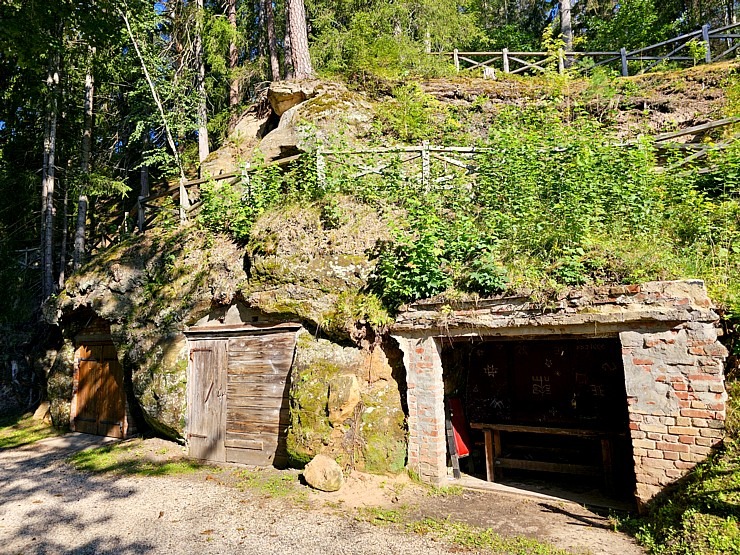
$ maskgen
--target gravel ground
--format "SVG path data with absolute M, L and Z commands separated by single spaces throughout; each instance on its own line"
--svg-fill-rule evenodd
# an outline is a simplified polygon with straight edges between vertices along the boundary
M 162 477 L 92 475 L 77 471 L 63 460 L 74 451 L 101 443 L 102 438 L 80 434 L 70 434 L 17 449 L 0 452 L 0 553 L 15 554 L 217 554 L 240 553 L 267 554 L 417 554 L 458 553 L 465 550 L 390 527 L 374 526 L 337 511 L 305 510 L 284 502 L 222 485 L 201 475 Z M 641 552 L 624 548 L 632 542 L 623 536 L 604 530 L 596 530 L 605 543 L 595 542 L 593 553 L 604 553 L 602 545 L 611 543 L 619 555 Z M 551 516 L 555 537 L 568 533 L 567 521 Z M 580 533 L 576 527 L 569 531 L 575 536 Z

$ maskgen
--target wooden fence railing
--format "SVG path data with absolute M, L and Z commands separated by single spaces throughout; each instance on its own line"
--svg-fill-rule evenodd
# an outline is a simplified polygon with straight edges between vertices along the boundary
M 424 143 L 420 145 L 357 149 L 318 149 L 315 154 L 317 179 L 320 186 L 327 187 L 329 180 L 328 165 L 341 169 L 342 178 L 352 181 L 374 175 L 384 177 L 393 166 L 402 167 L 405 177 L 413 179 L 425 190 L 440 186 L 455 179 L 475 174 L 477 170 L 476 155 L 494 149 L 477 147 L 452 147 L 434 146 Z M 130 222 L 135 220 L 138 231 L 142 232 L 152 225 L 158 213 L 165 209 L 175 209 L 179 214 L 180 221 L 184 221 L 201 206 L 199 185 L 210 182 L 227 180 L 231 184 L 248 181 L 251 173 L 268 166 L 285 166 L 299 160 L 304 154 L 284 158 L 262 165 L 244 167 L 239 171 L 222 174 L 218 176 L 188 181 L 170 186 L 158 193 L 140 197 L 119 228 L 130 232 Z M 740 123 L 740 117 L 732 117 L 657 135 L 653 139 L 655 146 L 663 152 L 685 151 L 686 156 L 663 169 L 673 169 L 706 156 L 710 151 L 725 148 L 740 137 L 740 133 L 716 143 L 707 143 L 699 141 L 707 132 L 726 126 Z M 680 143 L 674 140 L 687 135 L 693 136 L 692 141 Z M 155 201 L 169 197 L 173 202 L 163 206 Z M 637 142 L 629 141 L 620 145 L 627 147 Z
M 202 202 L 199 194 L 191 196 L 189 192 L 195 190 L 204 183 L 228 180 L 231 185 L 249 178 L 250 174 L 262 168 L 272 166 L 285 166 L 300 159 L 300 155 L 290 157 L 282 158 L 266 164 L 252 166 L 248 164 L 238 171 L 222 174 L 216 176 L 181 182 L 173 186 L 169 186 L 164 190 L 155 194 L 138 197 L 136 205 L 129 211 L 129 216 L 137 222 L 137 228 L 140 233 L 149 227 L 159 212 L 166 208 L 155 203 L 158 199 L 171 198 L 177 208 L 180 221 L 185 221 L 189 215 L 197 211 Z
M 637 74 L 641 74 L 664 62 L 670 61 L 684 63 L 709 63 L 727 58 L 740 48 L 740 33 L 732 32 L 740 28 L 740 22 L 715 29 L 711 28 L 708 24 L 697 30 L 665 41 L 630 51 L 624 48 L 614 51 L 573 51 L 539 52 L 511 51 L 505 48 L 501 51 L 479 52 L 468 52 L 456 50 L 440 53 L 451 58 L 457 71 L 481 69 L 485 72 L 500 68 L 504 73 L 545 72 L 548 66 L 557 62 L 558 73 L 563 73 L 568 66 L 578 59 L 591 58 L 594 63 L 583 69 L 612 64 L 619 65 L 622 76 L 628 76 L 630 72 L 630 62 L 639 62 L 640 66 Z M 692 52 L 690 46 L 695 43 L 698 47 Z

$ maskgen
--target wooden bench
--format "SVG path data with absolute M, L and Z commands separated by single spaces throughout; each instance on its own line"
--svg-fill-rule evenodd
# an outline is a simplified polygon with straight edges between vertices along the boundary
M 495 481 L 495 470 L 506 468 L 512 469 L 531 470 L 603 477 L 607 491 L 611 491 L 613 487 L 612 452 L 612 439 L 617 433 L 603 431 L 569 428 L 559 428 L 538 426 L 480 423 L 470 423 L 470 428 L 483 430 L 485 441 L 485 451 L 487 480 L 491 482 Z M 591 439 L 600 441 L 601 447 L 601 466 L 553 462 L 508 458 L 502 457 L 501 432 L 540 434 L 575 437 L 585 439 Z

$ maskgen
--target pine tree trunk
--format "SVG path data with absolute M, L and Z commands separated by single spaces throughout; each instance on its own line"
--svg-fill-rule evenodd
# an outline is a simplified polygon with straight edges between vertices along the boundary
M 55 291 L 54 276 L 53 243 L 54 208 L 55 164 L 56 138 L 58 111 L 57 90 L 59 79 L 58 67 L 60 55 L 56 54 L 47 75 L 47 85 L 50 90 L 50 99 L 48 108 L 47 121 L 44 137 L 44 153 L 42 174 L 42 294 L 44 299 L 48 298 Z
M 276 81 L 280 79 L 280 69 L 277 48 L 277 43 L 274 18 L 274 12 L 272 0 L 263 0 L 264 4 L 265 21 L 266 25 L 270 63 L 271 75 L 273 81 Z
M 205 64 L 203 52 L 202 35 L 203 0 L 196 0 L 197 18 L 195 40 L 194 39 L 195 59 L 197 72 L 196 81 L 196 86 L 198 98 L 197 114 L 198 128 L 198 144 L 199 162 L 201 163 L 208 157 L 209 151 L 209 146 L 207 126 L 207 111 L 205 85 Z
M 84 101 L 84 124 L 82 141 L 81 164 L 81 171 L 85 180 L 86 180 L 90 172 L 91 140 L 93 120 L 94 100 L 94 80 L 91 67 L 88 67 L 85 78 Z M 85 191 L 86 182 L 78 198 L 78 207 L 74 241 L 73 262 L 73 270 L 78 271 L 83 262 L 84 257 L 88 201 Z M 95 55 L 94 47 L 90 54 Z
M 292 79 L 294 74 L 292 56 L 292 44 L 289 20 L 289 8 L 288 1 L 286 0 L 285 5 L 285 25 L 284 48 L 284 72 L 283 77 L 287 80 Z
M 305 8 L 303 0 L 287 0 L 287 5 L 288 17 L 287 26 L 290 31 L 290 46 L 294 77 L 296 79 L 301 79 L 308 78 L 313 76 L 313 71 L 308 44 L 306 17 Z
M 236 74 L 236 69 L 238 65 L 238 52 L 236 44 L 237 23 L 236 0 L 227 0 L 226 7 L 228 20 L 232 30 L 233 35 L 229 44 L 229 66 L 231 79 L 229 93 L 229 107 L 232 108 L 238 105 L 240 100 L 239 89 L 239 80 Z

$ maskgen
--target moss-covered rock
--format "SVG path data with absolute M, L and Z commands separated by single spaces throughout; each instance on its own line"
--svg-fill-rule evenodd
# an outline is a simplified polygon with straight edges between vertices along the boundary
M 405 417 L 398 384 L 393 380 L 390 365 L 385 371 L 378 371 L 379 361 L 388 360 L 378 346 L 375 353 L 356 347 L 344 347 L 327 340 L 313 338 L 310 334 L 303 332 L 298 338 L 296 359 L 291 378 L 291 425 L 288 437 L 289 458 L 304 464 L 317 454 L 327 454 L 340 461 L 346 466 L 379 473 L 402 471 L 405 465 L 406 449 Z M 353 402 L 351 411 L 332 411 L 336 418 L 330 418 L 330 391 L 333 385 L 344 391 L 348 387 L 338 387 L 346 382 L 356 383 L 360 394 L 359 402 Z M 388 379 L 377 378 L 379 373 Z

